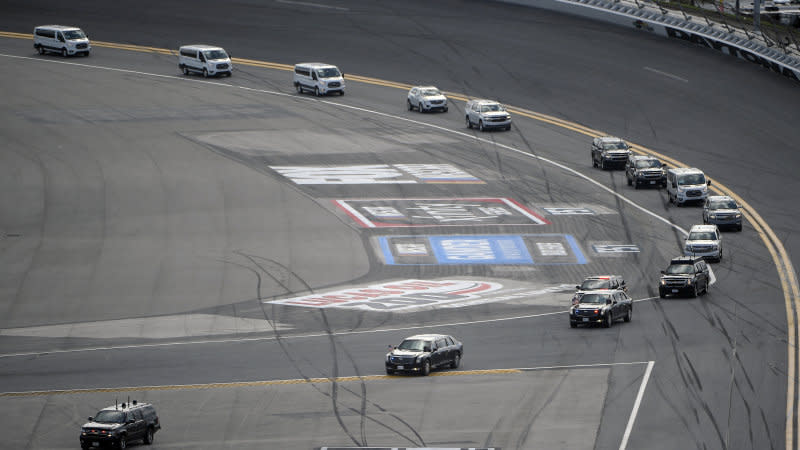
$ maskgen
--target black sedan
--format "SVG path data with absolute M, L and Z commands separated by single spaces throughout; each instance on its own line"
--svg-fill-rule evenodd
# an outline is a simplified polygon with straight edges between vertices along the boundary
M 446 367 L 459 368 L 463 354 L 463 344 L 452 336 L 437 334 L 414 335 L 404 339 L 400 345 L 392 348 L 385 358 L 386 373 L 390 375 L 401 372 L 410 373 L 417 373 L 425 376 L 429 374 L 432 369 Z
M 579 302 L 571 307 L 569 313 L 570 325 L 573 329 L 579 324 L 602 324 L 603 327 L 611 327 L 614 321 L 622 319 L 626 322 L 630 321 L 632 317 L 632 300 L 623 290 L 603 290 L 601 291 L 587 291 L 580 297 Z

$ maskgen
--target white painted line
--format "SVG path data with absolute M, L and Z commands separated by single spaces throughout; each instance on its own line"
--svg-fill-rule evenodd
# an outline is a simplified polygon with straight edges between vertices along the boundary
M 662 75 L 669 78 L 686 83 L 690 82 L 688 81 L 690 80 L 669 73 L 645 66 L 644 69 L 645 70 Z
M 526 368 L 514 368 L 510 370 L 528 371 L 547 370 L 568 369 L 585 368 L 608 367 L 612 366 L 635 365 L 652 364 L 654 361 L 636 361 L 632 362 L 603 363 L 587 364 L 566 365 L 558 366 L 546 366 Z M 480 370 L 479 368 L 474 370 Z
M 327 5 L 323 4 L 306 2 L 285 0 L 276 0 L 277 3 L 281 3 L 286 4 L 303 6 L 321 8 L 326 9 L 330 9 L 342 11 L 349 11 L 349 8 L 340 7 Z
M 626 450 L 628 441 L 644 394 L 645 389 L 652 371 L 654 365 L 654 361 L 649 361 L 641 384 L 628 422 L 620 445 L 619 450 Z
M 104 387 L 68 389 L 56 389 L 29 391 L 16 391 L 0 392 L 0 396 L 8 397 L 13 396 L 60 394 L 65 393 L 93 393 L 99 391 L 110 391 L 119 390 L 123 391 L 142 390 L 162 390 L 171 388 L 178 389 L 219 386 L 224 387 L 242 385 L 250 385 L 267 384 L 274 385 L 302 383 L 329 382 L 333 380 L 350 379 L 389 378 L 387 374 L 375 374 L 377 375 L 345 376 L 333 378 L 325 377 L 291 379 L 216 382 L 188 384 L 148 385 L 138 386 Z M 647 364 L 650 368 L 654 361 L 635 361 L 631 362 L 602 363 L 555 366 L 547 366 L 519 368 L 474 369 L 458 371 L 449 371 L 448 374 L 457 374 L 461 372 L 466 372 L 471 375 L 477 372 L 506 371 L 517 371 L 524 372 L 546 370 L 576 369 L 621 366 L 627 366 Z
M 0 359 L 4 358 L 38 356 L 73 353 L 100 351 L 166 347 L 186 345 L 197 345 L 254 342 L 277 340 L 276 336 L 264 336 L 260 337 L 198 340 L 167 342 L 148 344 L 138 344 L 98 347 L 91 347 L 71 349 L 29 352 L 6 354 L 0 354 Z M 286 336 L 281 336 L 279 340 L 285 340 L 337 336 L 342 336 L 391 332 L 435 328 L 471 325 L 489 323 L 535 318 L 567 313 L 569 311 L 556 311 L 544 313 L 510 317 L 460 322 L 432 324 L 408 327 L 353 331 L 330 333 L 320 333 Z M 657 299 L 658 296 L 634 300 L 635 303 Z

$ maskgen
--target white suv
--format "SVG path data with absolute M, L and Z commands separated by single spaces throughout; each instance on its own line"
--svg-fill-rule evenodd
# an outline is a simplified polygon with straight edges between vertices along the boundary
M 435 86 L 415 86 L 410 89 L 407 98 L 407 104 L 409 112 L 415 108 L 417 108 L 419 112 L 423 112 L 435 110 L 440 110 L 447 113 L 448 107 L 447 98 Z
M 466 114 L 466 124 L 469 129 L 476 125 L 481 132 L 491 128 L 502 128 L 506 130 L 511 130 L 511 115 L 506 111 L 505 107 L 496 101 L 483 99 L 474 99 L 467 102 L 465 110 Z
M 691 227 L 688 237 L 685 239 L 684 250 L 684 256 L 692 256 L 701 257 L 719 262 L 722 258 L 722 237 L 717 225 L 695 225 Z
M 55 25 L 44 25 L 35 27 L 34 32 L 34 48 L 41 54 L 48 52 L 52 52 L 59 53 L 63 56 L 81 54 L 85 56 L 89 56 L 91 49 L 90 41 L 85 33 L 79 28 L 71 26 Z

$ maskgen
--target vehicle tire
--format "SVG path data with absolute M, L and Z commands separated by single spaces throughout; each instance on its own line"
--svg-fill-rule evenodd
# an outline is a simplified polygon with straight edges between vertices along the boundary
M 740 232 L 742 231 L 742 226 L 740 223 L 737 228 L 737 231 Z
M 611 313 L 609 312 L 605 317 L 605 318 L 602 325 L 605 328 L 609 328 L 612 326 L 613 322 Z
M 632 308 L 629 308 L 625 316 L 624 317 L 624 322 L 630 322 L 632 318 Z
M 595 160 L 593 156 L 592 157 L 592 167 L 594 168 L 598 167 L 597 161 Z
M 314 95 L 320 98 L 321 94 L 318 87 L 315 86 L 314 91 Z
M 189 75 L 189 71 L 188 67 L 184 65 L 184 66 L 181 67 L 182 71 L 185 76 L 187 76 Z
M 423 365 L 421 373 L 422 376 L 427 376 L 430 374 L 431 368 L 430 360 L 426 359 L 423 363 Z
M 126 436 L 122 435 L 118 440 L 118 447 L 119 449 L 123 449 L 127 448 L 127 440 Z
M 691 298 L 695 298 L 697 297 L 699 292 L 696 284 L 695 283 L 693 289 L 692 293 Z
M 599 167 L 600 167 L 601 170 L 605 170 L 606 168 L 605 160 L 601 158 Z
M 666 298 L 666 293 L 664 291 L 660 290 L 659 291 L 659 297 L 662 298 Z
M 226 77 L 230 77 L 232 76 L 232 72 L 227 72 L 226 75 Z
M 468 116 L 466 118 L 466 124 L 468 129 L 472 129 L 472 124 Z
M 577 328 L 577 322 L 574 321 L 570 321 L 570 327 L 573 328 Z
M 485 128 L 483 123 L 482 120 L 479 120 L 478 127 L 481 132 L 485 131 Z
M 143 444 L 147 445 L 151 445 L 153 443 L 154 437 L 154 431 L 153 427 L 148 427 L 148 428 L 143 438 Z
M 203 76 L 204 78 L 208 78 L 209 76 L 208 72 L 206 68 L 203 68 Z
M 391 369 L 386 368 L 388 369 L 386 369 L 386 374 L 389 375 L 394 375 L 395 373 L 395 371 Z
M 45 54 L 45 50 L 43 46 L 38 46 L 36 47 L 39 54 L 39 55 L 43 55 Z
M 460 365 L 461 356 L 460 353 L 456 353 L 450 366 L 453 369 L 457 369 Z
M 413 111 L 413 106 L 411 102 L 409 101 L 411 100 L 407 100 L 408 109 L 409 111 Z
M 83 56 L 86 57 L 87 57 L 91 54 L 90 53 L 89 51 L 85 51 L 84 53 L 83 51 Z
M 627 185 L 630 186 L 633 184 L 632 180 L 629 178 L 627 178 Z M 638 185 L 637 183 L 637 187 L 638 189 Z
M 505 128 L 506 131 L 510 131 L 511 129 L 511 125 L 507 125 Z
M 345 94 L 345 92 L 346 91 L 343 90 L 339 91 L 339 95 L 342 96 L 346 95 Z
M 67 50 L 66 48 L 62 48 L 61 51 L 61 56 L 63 57 L 67 57 L 68 55 Z
M 301 84 L 297 83 L 295 86 L 298 94 L 302 94 L 303 93 L 303 89 Z
M 445 107 L 444 109 L 443 107 L 443 111 L 444 113 L 448 112 L 448 107 Z

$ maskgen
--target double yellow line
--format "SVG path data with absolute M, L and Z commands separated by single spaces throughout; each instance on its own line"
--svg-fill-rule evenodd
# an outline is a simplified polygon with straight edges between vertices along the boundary
M 287 385 L 338 383 L 368 381 L 391 379 L 395 375 L 370 375 L 366 376 L 357 376 L 326 378 L 307 378 L 282 380 L 249 381 L 179 385 L 166 385 L 123 387 L 95 388 L 13 392 L 0 392 L 0 397 L 31 397 L 57 395 L 101 393 L 110 392 L 114 393 L 127 392 L 162 391 L 230 388 L 253 387 Z M 486 369 L 482 370 L 474 370 L 439 372 L 431 373 L 430 376 L 454 376 L 477 375 L 514 374 L 525 372 L 519 369 Z
M 771 228 L 752 206 L 724 185 L 714 182 L 710 188 L 713 192 L 730 196 L 743 206 L 743 214 L 762 240 L 769 252 L 776 267 L 784 296 L 787 324 L 788 343 L 787 350 L 786 449 L 795 448 L 795 430 L 800 428 L 800 418 L 798 413 L 797 394 L 798 352 L 797 343 L 798 305 L 800 305 L 800 290 L 797 277 L 790 258 L 782 243 Z M 518 107 L 508 107 L 508 110 L 517 115 L 570 130 L 591 137 L 598 137 L 605 133 L 571 122 Z M 168 55 L 177 55 L 176 51 L 162 48 L 97 41 L 92 41 L 92 46 L 140 52 Z M 374 85 L 406 90 L 412 85 L 356 75 L 346 75 L 347 80 Z M 239 58 L 232 58 L 232 62 L 241 65 L 287 71 L 294 70 L 291 65 Z M 654 155 L 672 167 L 685 166 L 677 160 L 640 145 L 632 144 L 635 153 Z M 0 31 L 0 37 L 23 39 L 33 39 L 31 34 Z M 466 101 L 469 97 L 463 94 L 447 92 L 448 97 L 455 100 Z M 278 382 L 258 382 L 278 384 Z M 0 396 L 7 396 L 12 394 L 0 394 Z M 206 385 L 187 385 L 191 386 L 208 386 Z

